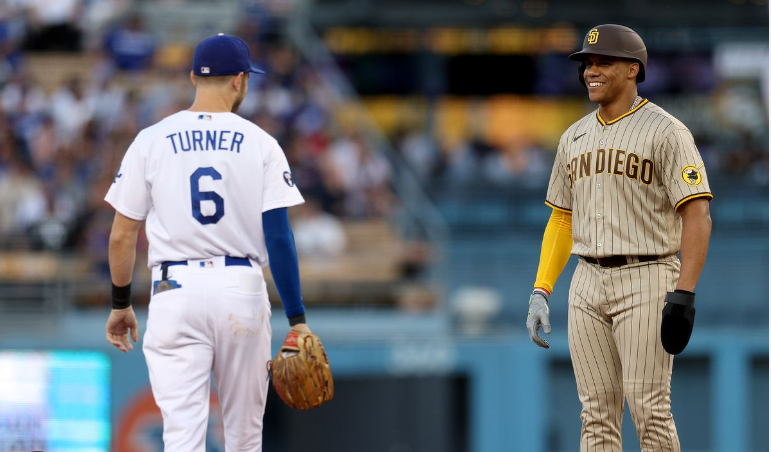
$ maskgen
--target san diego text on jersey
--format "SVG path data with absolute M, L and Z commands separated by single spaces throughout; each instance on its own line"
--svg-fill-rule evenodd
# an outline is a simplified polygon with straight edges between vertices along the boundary
M 638 180 L 649 186 L 653 179 L 654 163 L 651 159 L 642 158 L 634 152 L 630 152 L 620 149 L 598 149 L 583 153 L 572 159 L 567 167 L 568 178 L 571 188 L 576 181 L 584 177 L 605 173 L 617 175 L 624 175 L 631 180 Z

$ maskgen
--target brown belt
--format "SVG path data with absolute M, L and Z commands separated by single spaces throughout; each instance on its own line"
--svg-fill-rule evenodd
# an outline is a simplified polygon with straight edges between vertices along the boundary
M 597 265 L 608 268 L 618 267 L 635 263 L 655 261 L 666 256 L 650 255 L 629 256 L 617 255 L 598 258 L 579 256 L 588 263 Z

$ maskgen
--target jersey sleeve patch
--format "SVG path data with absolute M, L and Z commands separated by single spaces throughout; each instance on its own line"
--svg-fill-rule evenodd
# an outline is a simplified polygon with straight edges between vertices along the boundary
M 294 187 L 294 182 L 290 171 L 285 171 L 283 174 L 283 178 L 285 183 L 290 187 Z
M 702 177 L 701 170 L 704 166 L 703 162 L 700 166 L 691 165 L 687 165 L 682 169 L 681 176 L 684 182 L 689 185 L 694 186 L 702 184 Z

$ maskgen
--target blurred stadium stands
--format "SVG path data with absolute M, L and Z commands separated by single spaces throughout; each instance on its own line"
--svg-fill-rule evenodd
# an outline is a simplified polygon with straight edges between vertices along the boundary
M 125 0 L 0 0 L 0 349 L 107 349 L 102 340 L 108 288 L 107 244 L 113 212 L 103 200 L 124 152 L 138 131 L 171 113 L 189 107 L 193 94 L 186 77 L 194 44 L 220 30 L 241 36 L 252 45 L 254 64 L 267 69 L 266 77 L 251 77 L 249 95 L 238 112 L 279 139 L 308 204 L 292 212 L 311 327 L 329 340 L 329 356 L 339 376 L 338 404 L 304 417 L 269 402 L 265 444 L 286 452 L 308 448 L 307 439 L 292 436 L 292 429 L 312 429 L 333 450 L 472 452 L 574 450 L 579 424 L 577 398 L 565 341 L 566 295 L 572 260 L 553 295 L 554 348 L 546 354 L 532 346 L 524 333 L 524 304 L 536 271 L 541 236 L 549 211 L 542 203 L 557 140 L 568 125 L 592 109 L 566 55 L 578 47 L 586 29 L 600 23 L 623 23 L 639 31 L 649 47 L 648 78 L 639 91 L 689 126 L 704 157 L 715 199 L 711 206 L 714 225 L 709 256 L 699 285 L 698 318 L 693 346 L 676 360 L 674 408 L 685 452 L 768 451 L 769 185 L 768 150 L 768 6 L 766 0 L 639 0 L 575 2 L 567 0 L 308 0 L 133 1 Z M 113 358 L 113 422 L 125 420 L 133 399 L 148 385 L 141 353 Z M 141 238 L 135 283 L 138 307 L 148 303 L 150 282 L 145 266 L 146 238 Z M 629 417 L 623 432 L 628 451 L 638 447 Z M 275 316 L 275 343 L 286 330 L 280 314 Z M 113 450 L 124 450 L 116 429 Z

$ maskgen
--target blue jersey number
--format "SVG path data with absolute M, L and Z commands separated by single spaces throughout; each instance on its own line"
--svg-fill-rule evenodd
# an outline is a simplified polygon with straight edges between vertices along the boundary
M 214 191 L 200 191 L 199 186 L 199 179 L 206 176 L 210 177 L 214 180 L 222 180 L 221 174 L 211 167 L 203 167 L 198 169 L 190 176 L 192 209 L 192 216 L 203 225 L 210 224 L 215 224 L 225 215 L 224 199 Z M 206 200 L 214 202 L 216 208 L 214 214 L 208 216 L 203 214 L 201 210 L 201 202 Z

